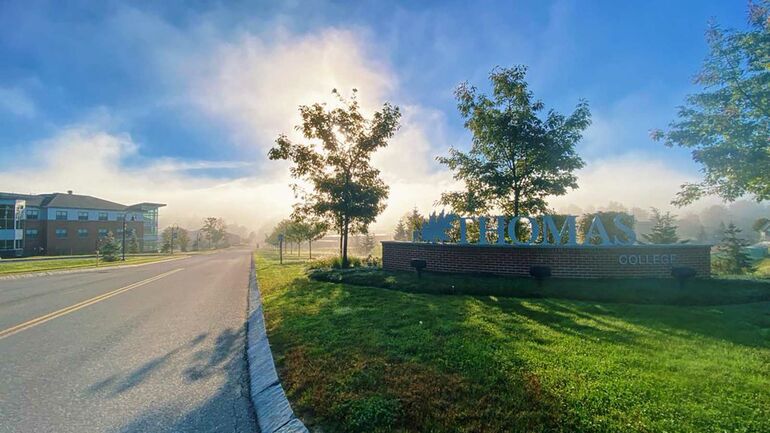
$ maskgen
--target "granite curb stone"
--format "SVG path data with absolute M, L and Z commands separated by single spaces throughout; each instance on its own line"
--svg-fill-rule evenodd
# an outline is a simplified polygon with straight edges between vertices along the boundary
M 258 285 L 256 279 L 256 268 L 252 259 L 249 286 L 249 313 L 247 323 L 247 355 L 250 380 L 250 394 L 261 433 L 309 433 L 307 429 L 299 419 L 295 416 L 287 399 L 278 377 L 267 337 L 263 314 L 263 310 Z

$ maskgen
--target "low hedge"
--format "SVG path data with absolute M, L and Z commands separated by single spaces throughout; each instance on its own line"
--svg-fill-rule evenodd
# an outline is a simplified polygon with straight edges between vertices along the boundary
M 718 278 L 690 280 L 682 288 L 675 279 L 549 279 L 539 282 L 531 278 L 500 277 L 494 276 L 424 273 L 421 279 L 411 272 L 393 272 L 374 267 L 362 267 L 347 269 L 323 268 L 308 269 L 308 276 L 313 280 L 376 287 L 409 292 L 443 295 L 502 296 L 528 298 L 551 298 L 598 302 L 682 305 L 720 305 L 770 301 L 770 281 L 753 279 L 728 279 Z

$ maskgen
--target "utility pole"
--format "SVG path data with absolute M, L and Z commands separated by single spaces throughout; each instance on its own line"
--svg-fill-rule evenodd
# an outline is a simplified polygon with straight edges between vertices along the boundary
M 126 227 L 127 229 L 126 220 L 126 214 L 124 214 L 122 218 L 122 261 L 125 261 L 126 247 Z M 135 218 L 132 214 L 131 218 L 131 222 L 135 221 Z
M 126 215 L 124 214 L 122 218 L 122 261 L 125 261 L 126 245 Z

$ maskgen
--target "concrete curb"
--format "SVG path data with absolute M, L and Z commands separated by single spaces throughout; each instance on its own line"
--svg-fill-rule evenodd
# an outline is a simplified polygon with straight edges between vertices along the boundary
M 287 399 L 276 372 L 274 361 L 267 337 L 260 294 L 256 278 L 256 271 L 254 261 L 252 257 L 250 272 L 247 329 L 247 356 L 250 380 L 250 394 L 261 433 L 309 433 L 303 423 L 295 416 Z
M 69 274 L 93 272 L 115 269 L 121 269 L 138 267 L 184 259 L 191 257 L 189 256 L 181 256 L 172 258 L 136 264 L 119 265 L 98 267 L 88 267 L 69 269 L 64 269 L 36 272 L 32 272 L 4 275 L 0 275 L 0 281 L 7 280 L 14 280 L 26 278 L 65 274 Z

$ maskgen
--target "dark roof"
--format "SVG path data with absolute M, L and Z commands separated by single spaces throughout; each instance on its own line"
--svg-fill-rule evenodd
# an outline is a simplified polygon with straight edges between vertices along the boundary
M 40 207 L 46 199 L 49 198 L 50 194 L 41 194 L 39 195 L 21 194 L 0 192 L 0 198 L 16 200 L 25 200 L 27 206 L 33 206 Z
M 111 210 L 118 211 L 125 210 L 128 206 L 113 202 L 90 196 L 65 193 L 55 193 L 51 195 L 51 199 L 46 202 L 44 200 L 44 205 L 49 207 L 70 208 L 105 210 Z
M 131 209 L 139 209 L 139 206 L 160 207 L 166 205 L 153 203 L 142 203 L 132 206 L 128 206 L 91 196 L 66 193 L 41 194 L 37 195 L 6 193 L 0 192 L 0 198 L 19 199 L 26 200 L 27 206 L 69 208 L 99 210 L 123 211 Z

